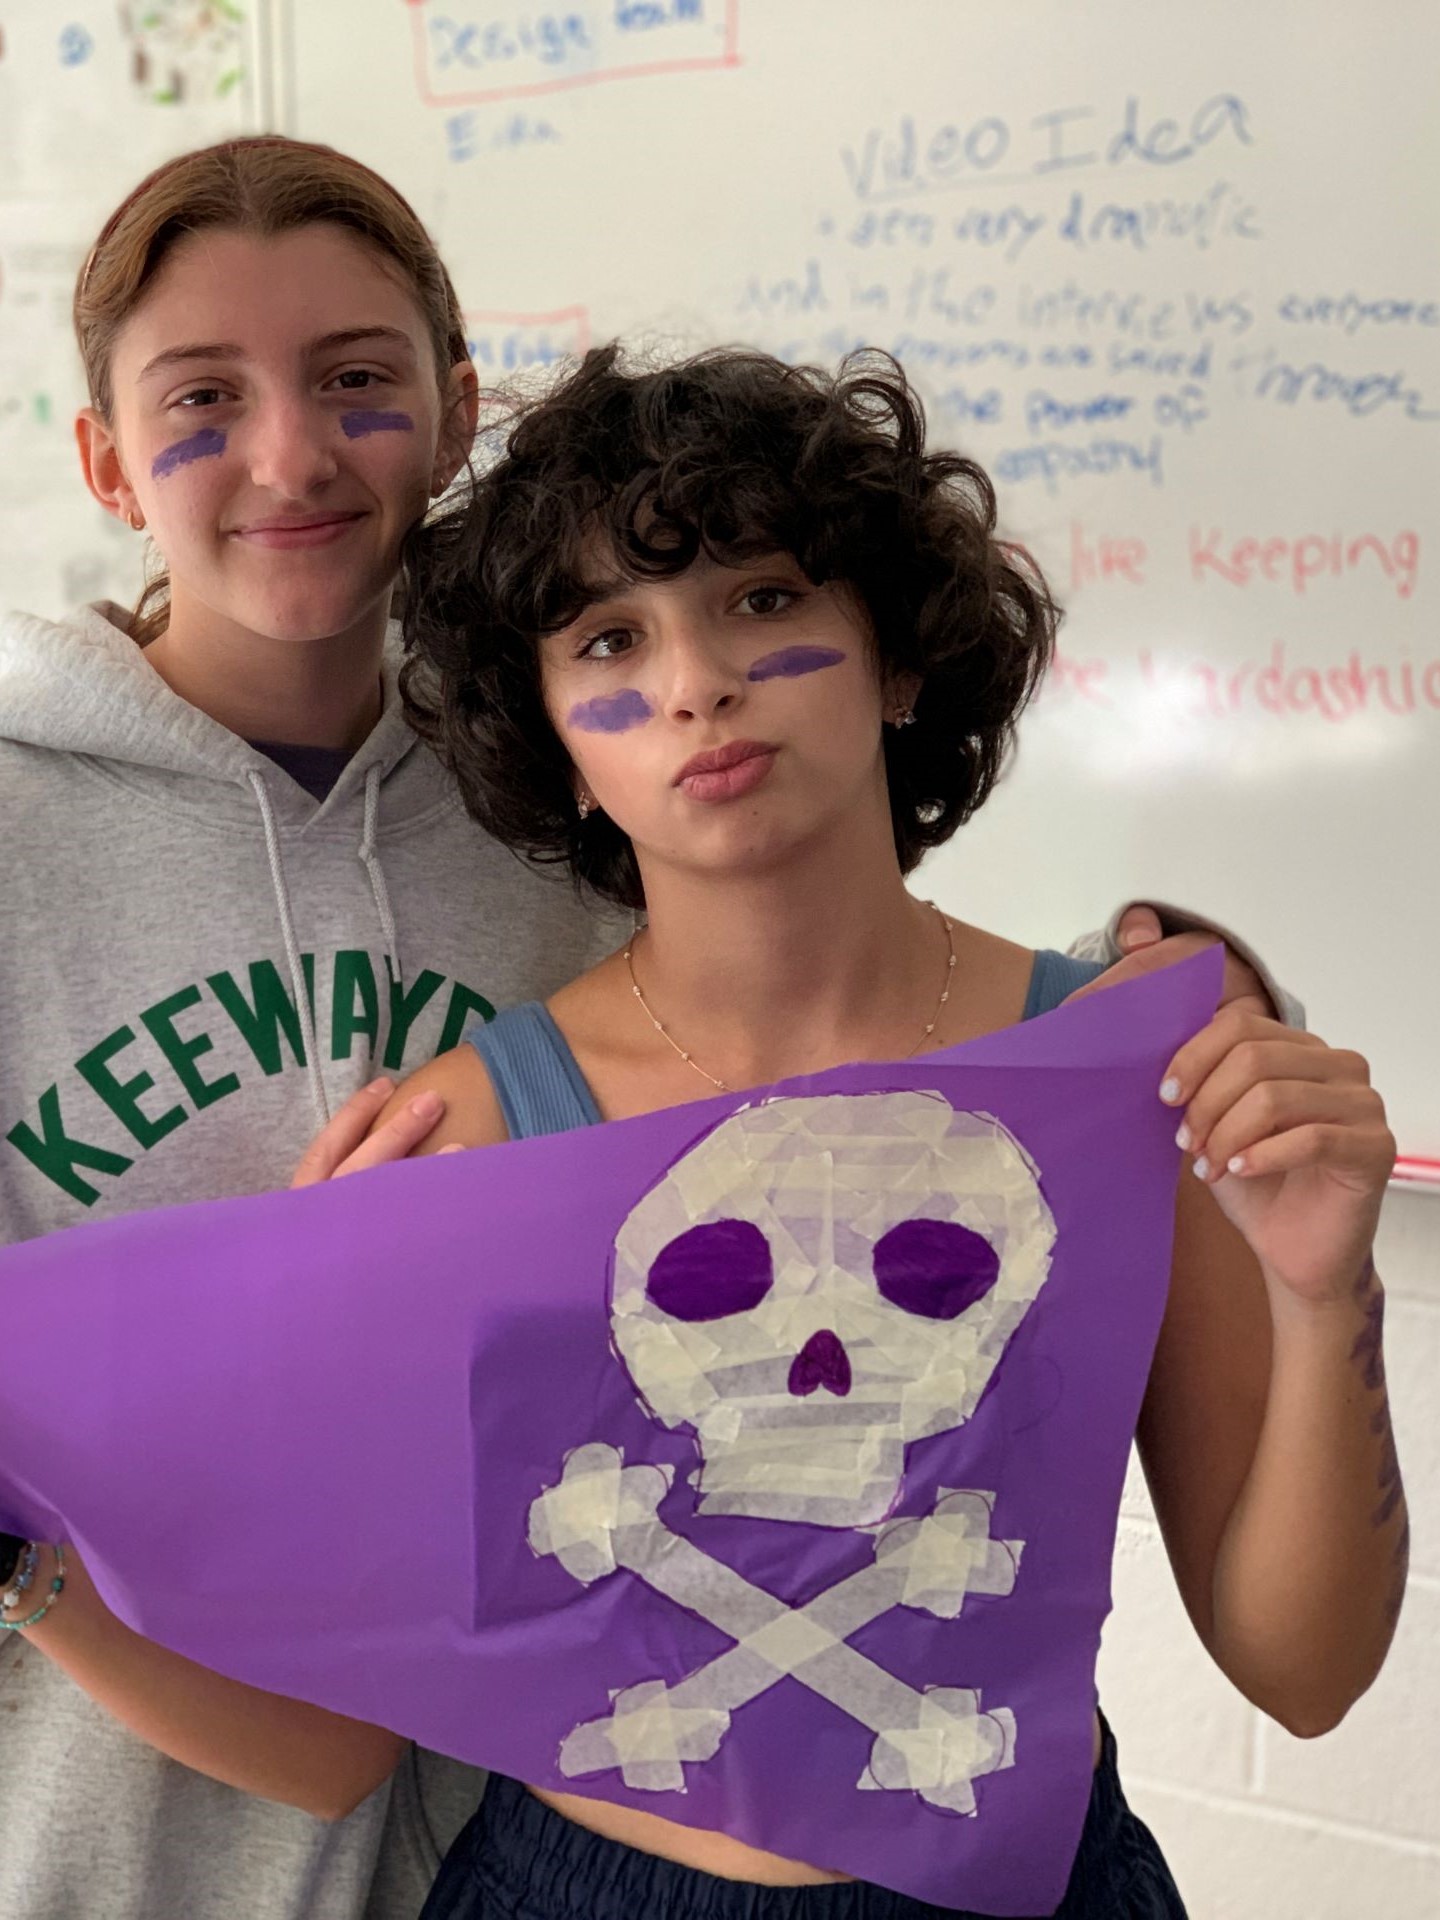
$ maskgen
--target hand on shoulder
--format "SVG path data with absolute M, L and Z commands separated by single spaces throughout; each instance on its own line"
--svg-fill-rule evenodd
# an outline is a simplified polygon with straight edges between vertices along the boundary
M 1150 907 L 1139 903 L 1128 910 L 1119 923 L 1118 938 L 1125 955 L 1094 980 L 1068 997 L 1074 999 L 1132 980 L 1184 960 L 1217 943 L 1217 935 L 1193 930 L 1165 937 L 1158 914 Z M 1279 1012 L 1255 968 L 1226 942 L 1224 978 L 1220 1006 L 1235 1006 L 1270 1018 Z
M 352 1095 L 314 1139 L 301 1160 L 290 1183 L 293 1188 L 305 1187 L 405 1158 L 498 1143 L 509 1136 L 488 1075 L 473 1047 L 462 1044 L 419 1068 L 399 1086 L 384 1076 Z

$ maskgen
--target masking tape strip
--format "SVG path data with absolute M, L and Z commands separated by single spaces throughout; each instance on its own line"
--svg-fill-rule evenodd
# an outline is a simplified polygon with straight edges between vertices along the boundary
M 560 1770 L 570 1777 L 619 1767 L 627 1785 L 638 1789 L 684 1791 L 683 1762 L 708 1760 L 718 1749 L 737 1710 L 788 1676 L 830 1701 L 876 1736 L 862 1785 L 912 1791 L 950 1811 L 974 1811 L 973 1778 L 1014 1761 L 1014 1717 L 980 1712 L 978 1695 L 967 1689 L 915 1690 L 848 1645 L 849 1636 L 899 1604 L 954 1619 L 970 1592 L 1004 1595 L 1013 1589 L 1023 1543 L 990 1538 L 992 1495 L 965 1490 L 944 1491 L 929 1516 L 893 1522 L 875 1534 L 875 1560 L 798 1609 L 790 1607 L 664 1525 L 657 1510 L 669 1487 L 668 1475 L 650 1466 L 625 1467 L 619 1450 L 596 1444 L 568 1456 L 559 1482 L 533 1502 L 528 1536 L 535 1552 L 552 1555 L 585 1584 L 623 1566 L 659 1593 L 728 1634 L 735 1645 L 676 1685 L 646 1679 L 615 1694 L 610 1715 L 577 1726 L 561 1745 Z

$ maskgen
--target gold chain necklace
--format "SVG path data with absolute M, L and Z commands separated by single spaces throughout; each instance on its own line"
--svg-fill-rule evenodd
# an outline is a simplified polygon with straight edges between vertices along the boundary
M 636 979 L 633 963 L 633 946 L 638 928 L 633 930 L 624 952 L 633 995 L 657 1032 L 683 1061 L 719 1091 L 728 1093 L 734 1091 L 722 1080 L 711 1074 L 677 1043 L 646 1002 Z M 953 940 L 953 923 L 931 900 L 927 904 L 937 915 L 945 930 L 947 941 L 947 962 L 940 995 L 931 1020 L 925 1026 L 919 1039 L 903 1058 L 912 1058 L 934 1032 L 950 995 L 953 972 L 957 963 Z

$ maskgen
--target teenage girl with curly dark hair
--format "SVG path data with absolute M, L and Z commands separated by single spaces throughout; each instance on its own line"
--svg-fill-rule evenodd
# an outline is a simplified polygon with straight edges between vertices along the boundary
M 406 688 L 411 719 L 455 770 L 472 813 L 509 844 L 540 860 L 560 860 L 603 896 L 635 910 L 646 897 L 630 836 L 598 805 L 579 815 L 573 761 L 555 725 L 534 639 L 568 626 L 596 600 L 600 581 L 679 582 L 698 561 L 768 569 L 774 580 L 758 597 L 747 576 L 741 611 L 756 629 L 768 624 L 792 648 L 791 626 L 835 617 L 869 632 L 852 670 L 874 665 L 886 683 L 885 782 L 900 873 L 950 836 L 989 795 L 1021 712 L 1051 657 L 1058 612 L 1028 555 L 996 539 L 994 490 L 978 465 L 954 452 L 925 453 L 923 415 L 894 363 L 879 354 L 853 360 L 839 381 L 756 354 L 715 352 L 649 377 L 624 374 L 615 346 L 594 350 L 571 382 L 517 425 L 501 468 L 464 511 L 415 537 Z M 589 649 L 594 693 L 631 678 L 612 649 Z M 799 657 L 768 677 L 801 678 Z M 622 731 L 617 710 L 592 732 Z
M 859 1060 L 905 1058 L 1000 1028 L 1051 1006 L 1095 971 L 966 924 L 911 896 L 904 876 L 983 802 L 1052 646 L 1056 610 L 1032 562 L 996 537 L 994 492 L 972 461 L 925 451 L 921 411 L 894 364 L 866 357 L 831 377 L 748 353 L 714 352 L 661 372 L 630 372 L 608 348 L 515 420 L 503 453 L 456 515 L 411 537 L 406 687 L 415 723 L 448 762 L 476 819 L 530 860 L 567 863 L 579 881 L 645 916 L 627 945 L 547 1002 L 509 1011 L 411 1080 L 387 1114 L 425 1086 L 447 1102 L 427 1151 L 620 1118 Z M 1232 1006 L 1178 1053 L 1166 1079 L 1196 1177 L 1181 1181 L 1171 1293 L 1137 1435 L 1177 1583 L 1202 1641 L 1235 1685 L 1295 1734 L 1330 1729 L 1375 1677 L 1392 1635 L 1405 1573 L 1405 1511 L 1384 1405 L 1372 1236 L 1394 1145 L 1360 1059 Z M 494 1778 L 427 1902 L 425 1920 L 548 1915 L 906 1920 L 941 1910 L 651 1814 Z M 1156 1842 L 1124 1804 L 1111 1734 L 1097 1714 L 1090 1806 L 1060 1916 L 1183 1914 Z

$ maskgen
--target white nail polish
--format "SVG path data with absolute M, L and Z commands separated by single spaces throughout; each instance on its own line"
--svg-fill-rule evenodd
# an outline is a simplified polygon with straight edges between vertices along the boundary
M 1188 1151 L 1193 1142 L 1193 1137 L 1187 1123 L 1182 1122 L 1175 1136 L 1177 1146 L 1183 1151 Z
M 1227 1164 L 1227 1171 L 1233 1174 L 1237 1174 L 1243 1171 L 1245 1164 L 1243 1155 L 1236 1155 L 1231 1157 Z
M 1179 1096 L 1180 1089 L 1178 1080 L 1172 1076 L 1166 1079 L 1162 1084 L 1159 1090 L 1161 1099 L 1167 1103 L 1173 1103 Z
M 1203 1181 L 1207 1178 L 1210 1170 L 1208 1159 L 1202 1155 L 1194 1161 L 1192 1170 L 1196 1177 Z

